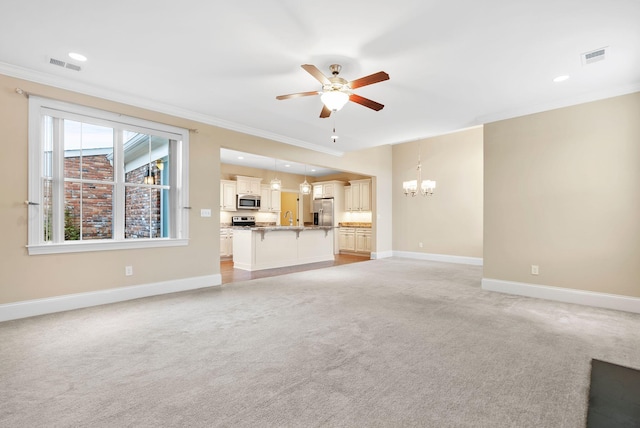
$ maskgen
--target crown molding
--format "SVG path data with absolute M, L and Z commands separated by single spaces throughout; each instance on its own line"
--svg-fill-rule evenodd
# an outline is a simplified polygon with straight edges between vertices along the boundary
M 56 76 L 6 63 L 0 61 L 0 74 L 83 94 L 125 104 L 206 124 L 299 147 L 318 152 L 340 157 L 344 155 L 344 152 L 293 138 L 228 121 L 204 114 L 147 99 L 120 93 L 113 90 L 77 82 L 60 76 Z

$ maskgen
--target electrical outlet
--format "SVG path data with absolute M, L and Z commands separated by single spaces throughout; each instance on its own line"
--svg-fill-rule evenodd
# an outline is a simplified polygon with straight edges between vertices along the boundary
M 419 242 L 419 247 L 422 248 L 423 248 L 423 242 Z
M 132 276 L 133 274 L 133 267 L 131 266 L 125 266 L 125 275 L 128 276 Z
M 201 217 L 211 217 L 212 213 L 211 209 L 201 209 Z
M 531 274 L 534 275 L 538 275 L 539 273 L 539 266 L 537 265 L 531 265 Z

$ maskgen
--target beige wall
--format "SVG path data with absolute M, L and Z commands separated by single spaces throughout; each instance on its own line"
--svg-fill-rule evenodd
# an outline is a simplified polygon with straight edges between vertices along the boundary
M 291 174 L 279 171 L 277 174 L 273 171 L 262 169 L 248 167 L 228 164 L 221 164 L 221 178 L 228 180 L 235 180 L 237 175 L 260 178 L 262 179 L 261 184 L 269 184 L 275 175 L 281 180 L 282 188 L 290 190 L 299 190 L 299 184 L 304 181 L 304 175 Z
M 483 258 L 483 198 L 482 194 L 483 170 L 483 144 L 482 127 L 466 130 L 441 136 L 393 146 L 393 250 L 446 255 Z M 438 184 L 433 196 L 405 196 L 402 192 L 402 181 L 416 179 L 416 171 L 419 149 L 421 154 L 422 166 L 422 178 L 435 180 Z M 423 248 L 419 247 L 419 242 L 423 242 Z
M 386 146 L 336 157 L 196 122 L 9 77 L 0 74 L 0 130 L 3 136 L 0 151 L 0 224 L 3 232 L 0 241 L 0 304 L 77 293 L 178 279 L 219 274 L 219 210 L 214 208 L 219 208 L 220 146 L 237 150 L 370 175 L 378 175 L 382 181 L 391 181 L 390 147 Z M 25 247 L 27 240 L 27 210 L 23 202 L 27 199 L 27 158 L 28 100 L 14 91 L 17 87 L 34 94 L 196 130 L 190 134 L 190 231 L 190 245 L 183 247 L 29 256 Z M 378 199 L 383 201 L 380 213 L 386 224 L 379 224 L 374 245 L 381 251 L 391 251 L 390 196 L 381 194 L 386 188 L 376 189 Z M 200 218 L 200 208 L 212 208 L 213 217 Z M 124 277 L 124 265 L 133 265 L 134 276 Z
M 484 129 L 485 186 L 484 239 L 484 277 L 488 278 L 640 297 L 640 93 L 623 96 L 488 124 Z M 539 276 L 531 275 L 531 265 L 539 265 Z

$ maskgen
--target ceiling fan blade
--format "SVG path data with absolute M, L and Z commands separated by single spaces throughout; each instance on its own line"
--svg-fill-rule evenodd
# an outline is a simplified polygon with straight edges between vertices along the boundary
M 321 92 L 317 91 L 309 91 L 311 92 L 306 92 L 296 93 L 284 95 L 277 96 L 276 99 L 281 100 L 294 98 L 308 96 L 317 95 Z
M 361 87 L 372 84 L 387 80 L 389 79 L 389 75 L 384 71 L 380 71 L 380 72 L 369 75 L 349 82 L 350 89 L 355 89 Z
M 326 85 L 330 85 L 331 83 L 327 77 L 315 66 L 310 64 L 304 64 L 300 66 L 305 70 L 321 83 L 321 84 Z
M 325 105 L 323 105 L 323 108 L 320 114 L 320 118 L 326 118 L 330 116 L 332 111 Z
M 351 94 L 349 97 L 349 100 L 369 108 L 378 111 L 382 109 L 383 109 L 384 105 L 363 97 L 355 94 Z

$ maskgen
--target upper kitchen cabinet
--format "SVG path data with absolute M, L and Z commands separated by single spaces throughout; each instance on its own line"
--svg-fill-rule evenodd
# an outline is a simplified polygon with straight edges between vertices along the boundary
M 331 181 L 329 182 L 319 182 L 313 183 L 313 195 L 314 199 L 325 198 L 335 198 L 338 194 L 338 192 L 342 192 L 343 187 L 345 183 L 338 181 Z
M 236 176 L 237 190 L 237 194 L 261 195 L 261 183 L 262 179 L 260 178 L 241 176 Z
M 281 212 L 281 190 L 272 190 L 269 185 L 262 185 L 260 194 L 261 196 L 261 201 L 260 212 Z
M 220 209 L 224 211 L 237 211 L 236 204 L 236 182 L 229 180 L 220 180 Z
M 344 190 L 345 182 L 333 180 L 335 181 L 317 182 L 313 183 L 313 197 L 310 202 L 310 212 L 313 212 L 313 200 L 323 198 L 334 198 L 334 209 L 336 213 L 344 212 Z
M 364 212 L 371 211 L 371 179 L 364 179 L 362 180 L 356 180 L 350 181 L 351 186 L 348 193 L 345 190 L 345 198 L 347 201 L 344 208 L 348 211 Z

